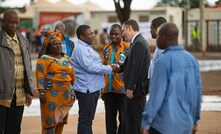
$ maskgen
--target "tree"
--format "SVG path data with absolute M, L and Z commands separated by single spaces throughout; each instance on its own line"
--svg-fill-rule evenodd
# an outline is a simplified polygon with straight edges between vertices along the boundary
M 180 1 L 178 0 L 162 0 L 158 2 L 157 5 L 159 7 L 171 6 L 175 7 L 179 7 Z
M 215 5 L 219 5 L 220 7 L 221 3 L 221 0 L 217 0 L 215 3 Z
M 195 8 L 199 8 L 200 4 L 200 0 L 186 0 L 182 0 L 180 4 L 180 7 L 184 7 Z M 189 5 L 188 2 L 189 1 Z
M 122 24 L 130 18 L 131 8 L 130 8 L 132 0 L 112 0 L 114 1 L 115 9 L 116 12 L 121 24 Z
M 199 4 L 200 0 L 161 0 L 161 1 L 157 3 L 158 8 L 159 7 L 164 6 L 181 7 L 185 7 L 194 8 L 199 8 Z
M 5 11 L 10 9 L 13 10 L 17 10 L 22 13 L 26 12 L 26 7 L 25 6 L 23 7 L 12 7 L 14 8 L 8 7 L 1 7 L 0 5 L 0 13 L 6 12 Z

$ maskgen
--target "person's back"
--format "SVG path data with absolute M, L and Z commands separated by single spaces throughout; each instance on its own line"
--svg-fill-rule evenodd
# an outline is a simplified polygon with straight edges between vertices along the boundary
M 157 114 L 154 122 L 161 122 L 160 125 L 158 124 L 157 130 L 161 132 L 165 132 L 165 134 L 179 133 L 180 134 L 189 134 L 192 132 L 192 128 L 195 121 L 193 119 L 200 117 L 195 117 L 197 110 L 195 106 L 199 103 L 199 97 L 201 96 L 199 93 L 202 87 L 196 87 L 201 84 L 195 84 L 196 82 L 200 82 L 198 78 L 200 74 L 199 70 L 199 66 L 196 59 L 189 53 L 179 46 L 175 47 L 166 49 L 166 52 L 159 59 L 156 63 L 156 68 L 160 66 L 165 69 L 166 73 L 168 73 L 168 77 L 165 81 L 161 81 L 163 86 L 167 81 L 167 89 L 164 94 L 162 93 L 161 95 L 165 95 L 161 108 Z M 153 76 L 153 82 L 154 84 L 157 78 Z M 159 75 L 163 72 L 156 72 L 155 75 Z M 166 127 L 169 125 L 174 127 Z M 153 126 L 157 125 L 153 123 Z M 158 129 L 163 128 L 165 129 Z M 149 88 L 152 89 L 154 88 Z
M 143 113 L 143 118 L 142 123 L 143 133 L 148 130 L 151 133 L 153 130 L 164 134 L 190 134 L 195 133 L 198 120 L 199 120 L 201 103 L 201 81 L 200 74 L 199 65 L 196 59 L 182 47 L 183 46 L 178 45 L 178 35 L 179 31 L 177 27 L 174 23 L 164 23 L 160 28 L 157 34 L 157 44 L 159 48 L 164 50 L 163 55 L 156 61 L 155 65 L 151 79 L 150 88 L 150 96 L 148 102 L 145 107 L 145 111 Z

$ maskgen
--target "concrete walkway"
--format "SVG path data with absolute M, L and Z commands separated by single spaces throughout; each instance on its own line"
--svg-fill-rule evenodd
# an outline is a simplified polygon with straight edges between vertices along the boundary
M 221 97 L 219 96 L 203 96 L 203 101 L 201 110 L 204 111 L 221 111 Z M 24 116 L 40 116 L 40 110 L 39 101 L 38 99 L 34 99 L 31 106 L 28 108 L 26 107 L 24 111 Z M 100 98 L 98 101 L 98 103 L 96 113 L 103 113 L 105 112 L 104 103 Z M 70 112 L 71 115 L 74 115 L 78 114 L 78 101 L 76 101 Z M 148 100 L 148 97 L 147 98 Z

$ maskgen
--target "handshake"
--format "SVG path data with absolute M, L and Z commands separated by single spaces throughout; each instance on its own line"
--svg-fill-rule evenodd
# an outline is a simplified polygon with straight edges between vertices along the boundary
M 117 64 L 111 64 L 112 70 L 112 72 L 117 73 L 120 71 L 120 66 Z

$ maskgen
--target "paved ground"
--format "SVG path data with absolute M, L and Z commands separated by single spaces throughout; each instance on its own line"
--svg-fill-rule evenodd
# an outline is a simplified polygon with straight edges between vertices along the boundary
M 204 94 L 215 95 L 221 95 L 221 71 L 210 71 L 208 72 L 202 72 L 201 75 L 202 79 L 203 91 Z M 221 53 L 215 52 L 217 53 L 207 53 L 204 55 L 201 53 L 191 53 L 198 59 L 203 60 L 208 59 L 221 60 Z M 36 53 L 32 53 L 32 59 L 37 59 L 37 55 Z M 34 84 L 35 84 L 35 73 L 34 72 L 32 73 Z M 37 86 L 33 86 L 35 87 Z
M 203 117 L 199 123 L 199 129 L 197 133 L 198 134 L 221 134 L 221 126 L 220 128 L 221 120 L 221 112 L 202 112 L 201 116 Z M 41 117 L 26 117 L 24 118 L 23 119 L 22 126 L 22 130 L 21 134 L 40 134 L 41 129 L 40 118 Z M 93 123 L 93 128 L 94 134 L 105 134 L 105 125 L 104 114 L 96 114 L 95 119 Z M 73 115 L 69 117 L 68 123 L 64 128 L 63 134 L 76 134 L 77 126 L 77 118 L 79 117 Z
M 210 112 L 202 112 L 201 115 L 201 120 L 199 123 L 199 130 L 197 134 L 221 134 L 221 126 L 220 128 L 221 120 L 221 112 L 212 111 Z M 221 71 L 213 71 L 209 72 L 205 72 L 201 73 L 202 78 L 203 90 L 203 94 L 216 95 L 220 95 L 221 97 Z M 22 134 L 40 134 L 41 126 L 40 121 L 40 117 L 25 117 L 23 118 L 22 127 Z M 96 114 L 93 126 L 94 134 L 105 134 L 104 114 Z M 65 126 L 63 134 L 76 134 L 77 118 L 79 118 L 75 115 L 71 115 L 69 119 L 69 123 Z M 221 60 L 221 53 L 206 53 L 206 56 L 204 56 L 200 53 L 193 53 L 193 55 L 197 57 L 199 59 L 212 59 L 216 60 L 217 59 Z M 32 58 L 36 59 L 37 54 L 32 54 Z M 33 71 L 32 77 L 33 75 L 33 79 L 35 79 L 35 74 Z

